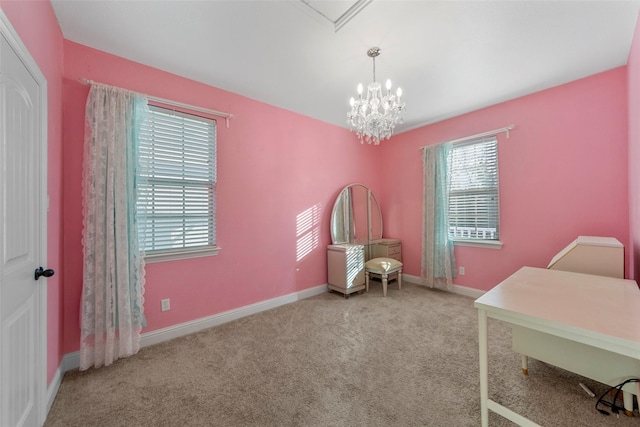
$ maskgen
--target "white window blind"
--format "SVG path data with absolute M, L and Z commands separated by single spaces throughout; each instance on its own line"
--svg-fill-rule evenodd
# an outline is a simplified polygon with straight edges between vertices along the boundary
M 138 206 L 141 246 L 148 255 L 190 252 L 216 248 L 215 212 L 216 208 L 215 186 L 216 182 L 216 124 L 214 120 L 150 105 L 149 113 L 142 126 L 139 139 L 140 171 L 138 178 Z
M 499 205 L 497 137 L 488 137 L 454 145 L 451 151 L 450 159 L 451 177 L 449 196 L 449 235 L 453 239 L 499 240 Z

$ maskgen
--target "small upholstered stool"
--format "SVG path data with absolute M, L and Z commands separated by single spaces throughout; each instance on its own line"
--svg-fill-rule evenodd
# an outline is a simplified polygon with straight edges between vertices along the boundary
M 403 264 L 399 261 L 391 258 L 375 258 L 365 262 L 365 288 L 367 293 L 369 289 L 370 274 L 376 274 L 381 276 L 383 288 L 383 296 L 387 297 L 387 289 L 388 279 L 390 274 L 397 273 L 398 288 L 401 289 L 402 280 L 401 276 Z

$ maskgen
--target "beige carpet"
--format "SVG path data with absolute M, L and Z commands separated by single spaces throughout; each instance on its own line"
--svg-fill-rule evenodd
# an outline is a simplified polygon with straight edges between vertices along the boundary
M 45 426 L 475 426 L 480 426 L 477 332 L 477 313 L 470 298 L 409 284 L 400 291 L 391 283 L 387 299 L 382 297 L 381 285 L 376 283 L 368 294 L 355 295 L 348 299 L 334 293 L 324 294 L 141 350 L 137 355 L 119 361 L 110 367 L 66 373 Z M 544 426 L 640 426 L 640 416 L 636 408 L 633 418 L 600 415 L 594 408 L 596 399 L 588 396 L 577 384 L 584 381 L 598 395 L 606 390 L 606 386 L 534 360 L 530 361 L 528 378 L 520 374 L 520 356 L 510 350 L 510 327 L 490 319 L 490 397 Z M 490 414 L 490 426 L 508 426 L 512 424 L 496 414 Z

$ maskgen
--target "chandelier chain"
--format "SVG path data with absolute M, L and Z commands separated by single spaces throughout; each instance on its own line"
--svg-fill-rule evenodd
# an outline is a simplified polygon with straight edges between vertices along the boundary
M 375 57 L 376 56 L 372 57 L 373 63 L 373 81 L 375 84 L 376 80 L 376 72 L 375 61 Z

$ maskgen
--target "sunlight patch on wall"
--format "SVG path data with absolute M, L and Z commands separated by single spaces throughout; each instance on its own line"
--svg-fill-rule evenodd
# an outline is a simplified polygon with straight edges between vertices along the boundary
M 319 246 L 320 222 L 320 205 L 317 204 L 297 215 L 296 224 L 296 234 L 297 238 L 296 251 L 296 261 L 300 261 Z

